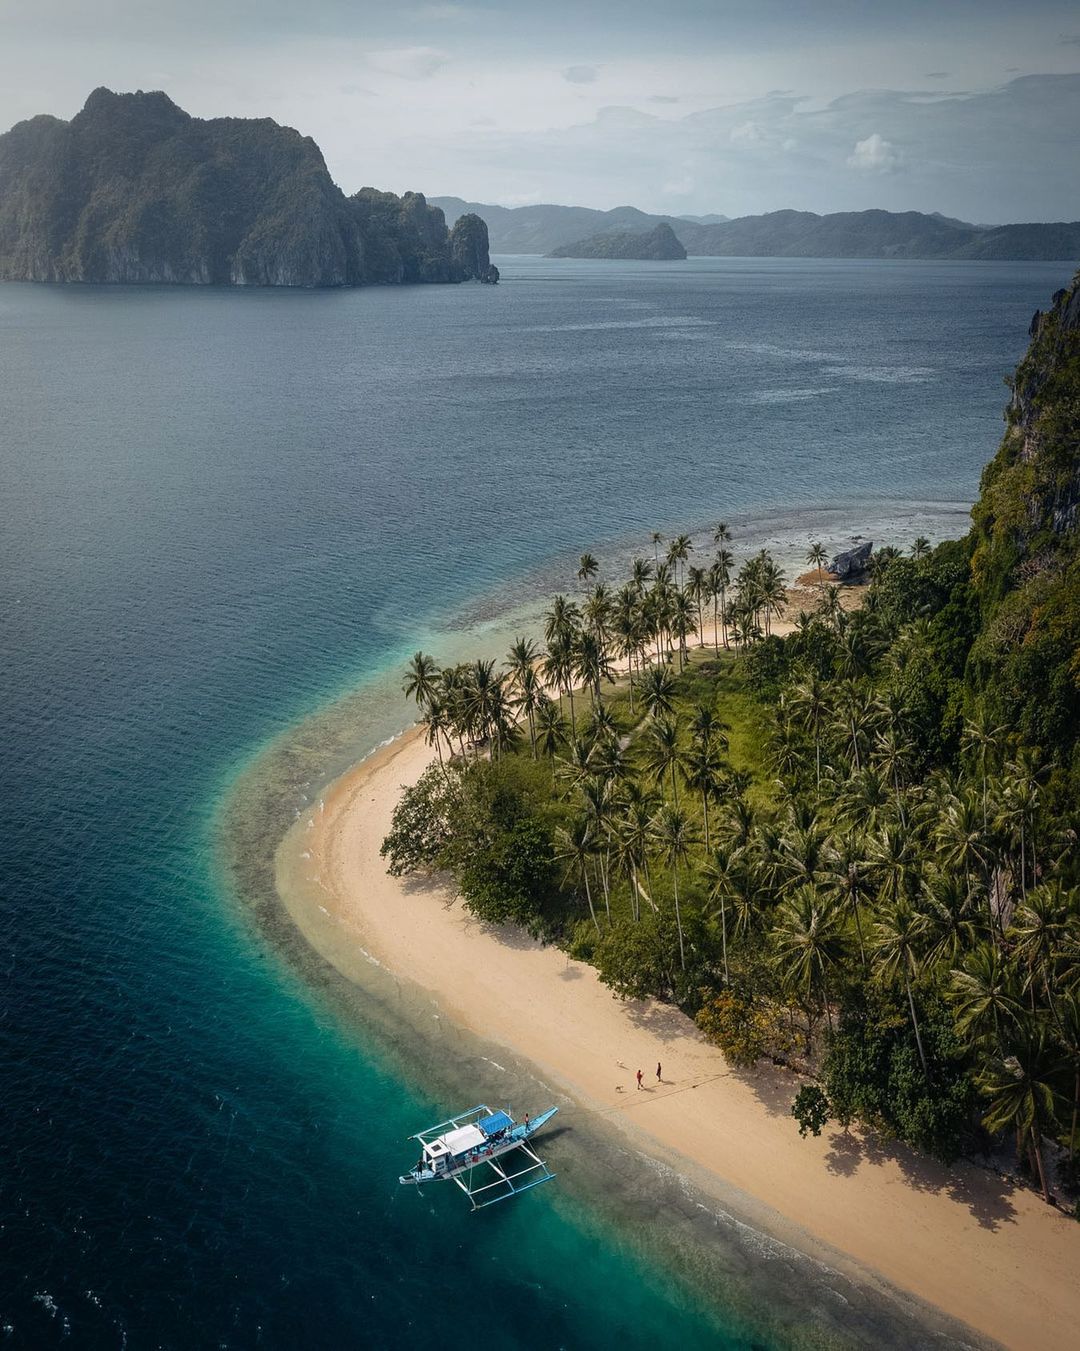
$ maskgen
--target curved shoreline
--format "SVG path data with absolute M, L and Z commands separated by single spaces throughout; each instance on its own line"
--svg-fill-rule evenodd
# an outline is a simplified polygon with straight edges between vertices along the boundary
M 799 1138 L 787 1110 L 793 1093 L 790 1076 L 770 1069 L 744 1076 L 733 1073 L 686 1017 L 671 1007 L 614 1000 L 591 968 L 519 934 L 492 934 L 437 884 L 387 876 L 378 851 L 401 787 L 416 780 L 433 757 L 416 730 L 392 742 L 335 780 L 289 831 L 275 855 L 276 887 L 291 918 L 318 953 L 353 980 L 373 963 L 427 991 L 443 1017 L 528 1061 L 586 1108 L 628 1132 L 641 1150 L 692 1165 L 695 1180 L 723 1202 L 738 1192 L 886 1281 L 983 1335 L 1009 1346 L 1054 1351 L 1073 1346 L 1080 1317 L 1080 1227 L 1028 1191 L 966 1164 L 948 1170 L 929 1160 L 834 1130 L 817 1140 Z M 640 1064 L 647 1075 L 645 1093 L 636 1092 L 632 1076 Z M 657 1059 L 663 1064 L 663 1083 L 654 1081 Z

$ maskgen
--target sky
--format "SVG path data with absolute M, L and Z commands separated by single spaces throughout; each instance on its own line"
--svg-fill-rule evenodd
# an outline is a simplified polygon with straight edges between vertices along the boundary
M 557 202 L 606 208 L 626 204 L 664 213 L 741 215 L 789 207 L 823 212 L 878 207 L 935 211 L 979 222 L 1080 219 L 1080 4 L 1046 0 L 663 0 L 499 0 L 471 3 L 350 0 L 0 0 L 0 128 L 41 112 L 71 118 L 93 88 L 161 89 L 196 116 L 269 116 L 314 137 L 345 192 L 368 185 L 510 205 Z

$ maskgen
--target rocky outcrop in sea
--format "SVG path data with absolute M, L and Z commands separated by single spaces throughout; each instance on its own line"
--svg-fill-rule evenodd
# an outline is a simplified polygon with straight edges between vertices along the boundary
M 70 122 L 43 115 L 18 124 L 0 138 L 0 280 L 313 287 L 415 282 L 496 281 L 499 275 L 489 262 L 487 228 L 478 217 L 464 218 L 449 232 L 442 212 L 417 192 L 399 196 L 366 188 L 347 198 L 332 180 L 316 142 L 269 119 L 194 119 L 161 92 L 118 94 L 99 87 Z

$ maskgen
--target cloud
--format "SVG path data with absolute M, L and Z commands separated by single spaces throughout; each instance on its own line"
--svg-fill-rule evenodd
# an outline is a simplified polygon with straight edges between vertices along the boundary
M 652 94 L 647 97 L 647 101 L 662 104 L 675 104 L 680 101 L 678 96 L 674 96 L 661 94 Z
M 760 125 L 751 119 L 735 125 L 729 133 L 729 139 L 734 144 L 742 144 L 746 145 L 758 143 L 765 139 L 765 135 Z
M 1061 45 L 1080 46 L 1080 34 L 1075 33 L 1073 34 L 1061 34 L 1058 40 Z
M 406 48 L 377 51 L 368 53 L 366 58 L 369 65 L 383 73 L 410 80 L 426 80 L 450 60 L 449 54 L 432 47 L 416 46 Z
M 926 78 L 938 80 L 949 78 L 950 72 L 946 71 L 935 71 L 926 73 Z
M 902 163 L 902 155 L 893 143 L 885 139 L 878 133 L 874 133 L 864 139 L 856 142 L 853 153 L 846 160 L 849 167 L 868 172 L 889 173 L 896 171 Z
M 450 3 L 428 3 L 420 6 L 416 11 L 416 17 L 421 20 L 440 22 L 458 22 L 473 16 L 474 11 L 466 6 Z
M 562 76 L 567 82 L 578 84 L 594 83 L 598 76 L 598 67 L 591 65 L 573 65 L 562 70 Z

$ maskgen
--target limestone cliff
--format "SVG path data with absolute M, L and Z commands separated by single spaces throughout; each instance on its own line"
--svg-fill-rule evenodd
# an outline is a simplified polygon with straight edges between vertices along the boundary
M 333 181 L 313 140 L 268 119 L 194 119 L 162 93 L 117 94 L 98 88 L 70 123 L 44 115 L 19 124 L 0 138 L 0 280 L 307 286 L 338 286 L 419 281 L 491 280 L 485 237 L 470 252 L 455 253 L 443 214 L 420 194 L 395 195 L 366 189 L 347 199 Z
M 1003 717 L 1022 728 L 1032 744 L 1080 747 L 1080 365 L 1080 281 L 1078 277 L 1069 288 L 1055 294 L 1051 310 L 1034 315 L 1029 350 L 1015 372 L 1002 445 L 984 472 L 979 499 L 973 511 L 972 575 L 982 612 L 982 630 L 972 650 L 970 674 L 977 688 L 992 689 Z

